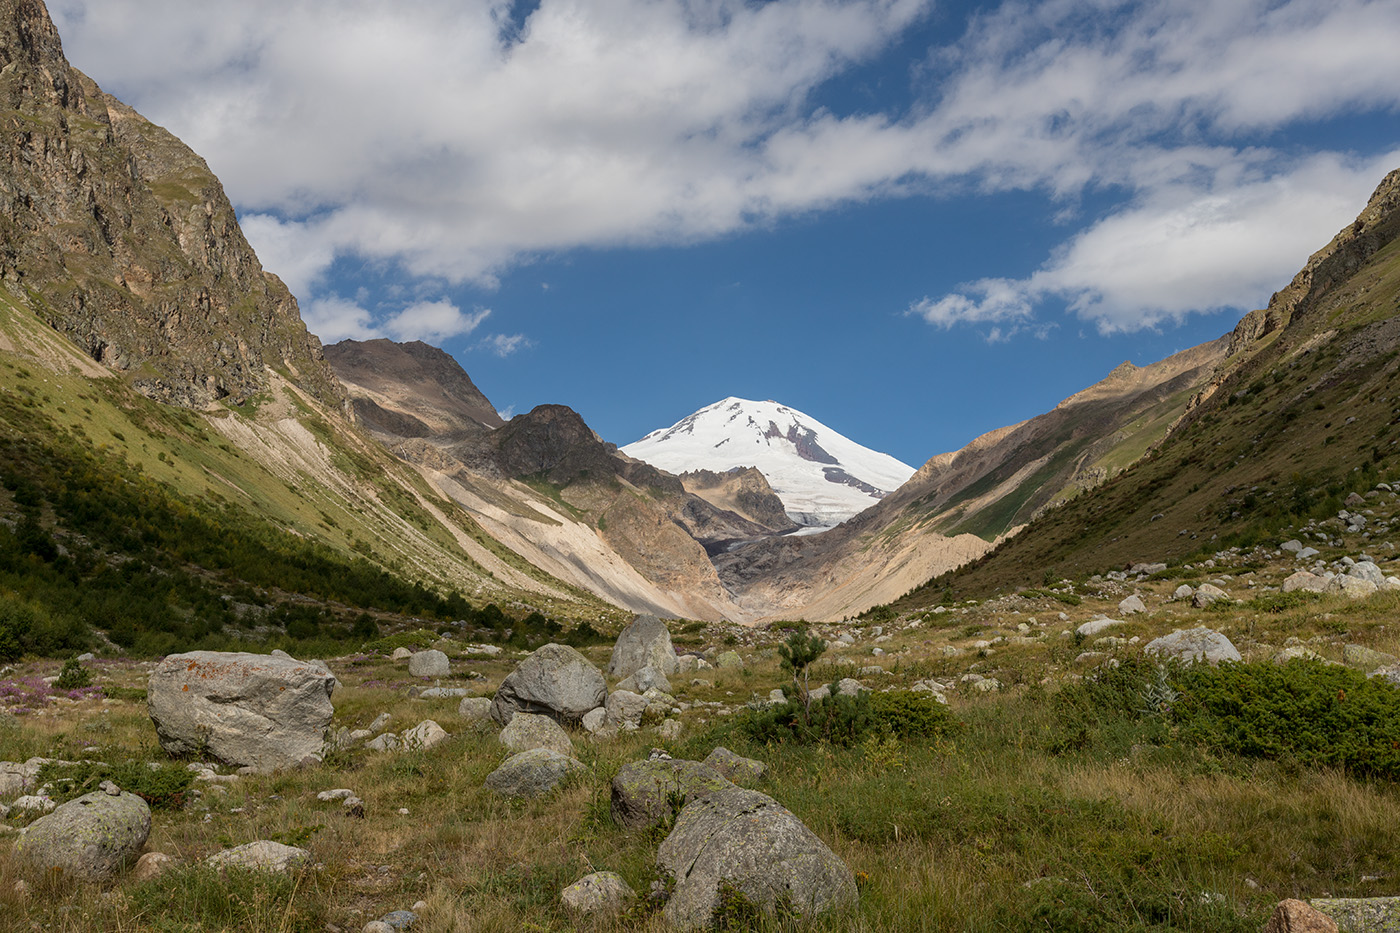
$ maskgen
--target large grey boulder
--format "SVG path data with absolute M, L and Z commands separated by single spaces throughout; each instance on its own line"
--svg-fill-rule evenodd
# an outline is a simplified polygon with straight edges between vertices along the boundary
M 663 758 L 628 763 L 619 770 L 611 782 L 611 811 L 614 821 L 627 828 L 640 828 L 660 824 L 673 814 L 673 800 L 691 801 L 734 785 L 711 766 L 699 762 L 676 759 Z
M 498 737 L 501 743 L 513 751 L 520 752 L 536 748 L 547 748 L 569 757 L 573 756 L 574 749 L 570 737 L 558 723 L 546 716 L 526 713 L 517 713 L 503 729 Z
M 679 664 L 667 626 L 654 615 L 640 615 L 620 634 L 613 650 L 607 671 L 610 676 L 624 678 L 649 665 L 666 675 L 674 674 L 679 671 Z
M 230 765 L 249 766 L 265 771 L 296 766 L 308 760 L 320 761 L 333 710 L 330 698 L 335 679 L 323 669 L 293 659 L 246 653 L 197 651 L 165 657 L 148 681 L 148 709 L 162 747 L 171 755 L 215 758 Z
M 1156 656 L 1164 660 L 1177 659 L 1190 663 L 1201 661 L 1212 664 L 1228 661 L 1238 662 L 1242 660 L 1240 653 L 1225 635 L 1203 626 L 1187 630 L 1178 630 L 1149 642 L 1144 649 L 1145 654 Z
M 430 649 L 415 653 L 409 657 L 409 672 L 411 676 L 420 677 L 447 677 L 450 673 L 450 665 L 448 656 L 444 652 L 434 649 Z
M 674 828 L 658 849 L 657 864 L 675 879 L 675 886 L 663 912 L 666 918 L 684 931 L 709 927 L 723 885 L 727 885 L 770 914 L 780 904 L 808 917 L 858 900 L 853 872 L 794 815 L 765 794 L 732 786 L 696 799 L 682 807 Z
M 26 827 L 15 844 L 15 853 L 30 863 L 49 870 L 60 870 L 64 875 L 85 880 L 99 880 L 113 875 L 139 854 L 147 839 L 151 826 L 151 813 L 145 801 L 132 793 L 97 791 L 68 802 Z
M 565 780 L 572 772 L 585 769 L 585 765 L 573 758 L 547 748 L 535 748 L 511 756 L 485 779 L 485 787 L 507 797 L 538 797 L 549 793 Z
M 517 712 L 535 713 L 549 716 L 562 724 L 577 724 L 587 712 L 604 705 L 607 695 L 606 682 L 602 673 L 580 653 L 571 647 L 551 643 L 540 648 L 525 658 L 504 680 L 494 696 L 491 715 L 499 724 L 506 725 Z

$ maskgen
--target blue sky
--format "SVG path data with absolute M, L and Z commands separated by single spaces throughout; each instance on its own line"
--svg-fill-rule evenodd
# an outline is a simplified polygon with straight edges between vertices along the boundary
M 1400 166 L 1400 10 L 1398 0 L 1045 0 L 1037 3 L 916 0 L 538 0 L 372 0 L 244 0 L 236 5 L 167 0 L 50 0 L 70 61 L 201 153 L 222 179 L 264 264 L 291 285 L 311 329 L 329 343 L 347 336 L 429 340 L 453 353 L 498 408 L 519 413 L 545 401 L 571 404 L 604 438 L 623 445 L 725 396 L 778 399 L 915 466 L 984 432 L 1043 412 L 1128 359 L 1141 365 L 1221 335 L 1281 286 L 1358 211 L 1385 173 Z

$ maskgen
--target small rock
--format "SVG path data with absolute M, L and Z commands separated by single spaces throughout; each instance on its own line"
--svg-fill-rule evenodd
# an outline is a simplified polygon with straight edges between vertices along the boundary
M 482 721 L 490 717 L 492 699 L 485 697 L 465 697 L 458 705 L 458 714 L 465 719 L 472 722 Z
M 346 799 L 355 796 L 354 790 L 342 788 L 319 792 L 317 796 L 318 801 L 326 802 Z
M 394 649 L 391 655 L 391 659 L 396 661 L 407 660 L 413 656 L 413 652 L 406 647 L 399 647 Z
M 452 737 L 433 720 L 426 720 L 402 734 L 401 738 L 404 750 L 426 750 L 442 743 Z
M 368 728 L 371 733 L 377 733 L 383 730 L 393 718 L 390 713 L 384 712 L 377 716 Z
M 1241 662 L 1241 655 L 1229 639 L 1222 634 L 1205 627 L 1198 627 L 1188 630 L 1178 630 L 1149 642 L 1144 649 L 1145 654 L 1160 656 L 1165 659 L 1176 658 L 1189 663 L 1199 661 L 1215 664 L 1225 661 Z
M 310 861 L 310 853 L 303 849 L 267 840 L 260 840 L 216 853 L 205 860 L 209 866 L 216 869 L 233 867 L 251 870 L 285 873 Z
M 499 739 L 503 745 L 515 752 L 520 752 L 535 748 L 547 748 L 567 757 L 572 757 L 574 749 L 568 734 L 550 717 L 541 715 L 517 712 L 500 733 Z
M 598 872 L 586 876 L 563 889 L 560 896 L 561 902 L 568 913 L 577 920 L 586 917 L 608 917 L 620 915 L 628 903 L 637 896 L 620 875 L 613 872 Z
M 1192 599 L 1195 593 L 1194 589 L 1187 584 L 1180 584 L 1173 593 L 1173 599 L 1180 601 L 1188 600 Z
M 485 779 L 486 787 L 506 797 L 538 797 L 549 793 L 565 780 L 572 771 L 585 769 L 585 765 L 570 757 L 546 748 L 535 748 L 511 756 Z
M 138 859 L 131 873 L 131 880 L 138 883 L 155 879 L 174 866 L 174 860 L 169 856 L 160 852 L 147 852 Z
M 431 649 L 415 653 L 409 659 L 409 672 L 412 677 L 447 677 L 450 673 L 450 663 L 446 654 L 440 650 Z
M 683 724 L 677 719 L 667 719 L 656 728 L 657 733 L 663 740 L 670 741 L 674 741 L 679 738 L 683 730 Z
M 1118 608 L 1119 612 L 1123 614 L 1131 614 L 1144 613 L 1148 610 L 1140 596 L 1134 594 L 1120 601 Z
M 1205 608 L 1218 601 L 1230 599 L 1225 591 L 1210 583 L 1205 583 L 1197 588 L 1192 599 L 1192 605 L 1197 609 Z
M 760 781 L 766 772 L 766 765 L 761 761 L 741 756 L 721 746 L 712 750 L 702 763 L 709 766 L 734 783 L 746 785 Z

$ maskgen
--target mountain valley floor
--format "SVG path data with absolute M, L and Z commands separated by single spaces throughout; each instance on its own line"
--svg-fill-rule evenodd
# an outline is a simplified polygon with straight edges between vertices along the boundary
M 701 759 L 719 745 L 768 764 L 760 789 L 794 812 L 857 873 L 859 907 L 806 921 L 733 912 L 716 920 L 734 930 L 1259 930 L 1281 898 L 1374 897 L 1400 893 L 1400 851 L 1392 844 L 1400 812 L 1400 688 L 1390 682 L 1400 649 L 1400 590 L 1352 595 L 1281 590 L 1300 567 L 1347 574 L 1347 561 L 1371 556 L 1386 575 L 1400 568 L 1388 535 L 1400 509 L 1400 496 L 1380 487 L 1352 515 L 1367 515 L 1366 530 L 1336 518 L 1289 531 L 1320 552 L 1305 559 L 1275 545 L 1226 550 L 1190 563 L 1108 572 L 1007 596 L 810 629 L 796 622 L 759 631 L 723 624 L 671 623 L 677 649 L 711 658 L 733 650 L 744 664 L 674 675 L 670 716 L 608 740 L 573 732 L 574 754 L 589 767 L 548 797 L 508 801 L 482 785 L 508 752 L 492 729 L 459 713 L 459 697 L 416 698 L 425 681 L 388 656 L 395 646 L 436 647 L 452 658 L 452 674 L 436 683 L 488 698 L 524 652 L 482 655 L 459 640 L 424 631 L 400 633 L 328 662 L 339 679 L 332 730 L 364 728 L 385 712 L 396 730 L 434 719 L 452 738 L 420 752 L 339 749 L 318 766 L 267 775 L 200 775 L 162 753 L 144 703 L 151 662 L 104 656 L 85 662 L 94 686 L 65 693 L 46 683 L 60 662 L 30 658 L 0 671 L 0 746 L 6 759 L 158 763 L 168 785 L 147 789 L 157 804 L 147 850 L 168 854 L 174 867 L 145 882 L 126 874 L 101 886 L 36 875 L 5 848 L 0 854 L 0 913 L 21 930 L 359 930 L 372 919 L 419 904 L 415 931 L 667 930 L 651 899 L 660 831 L 621 829 L 609 814 L 609 781 L 619 768 L 659 745 L 678 758 Z M 849 677 L 914 709 L 940 692 L 948 702 L 938 728 L 921 734 L 898 716 L 868 716 L 846 730 L 816 736 L 792 727 L 801 709 L 772 705 L 772 690 L 795 691 L 775 648 L 795 630 L 816 632 L 829 646 L 809 671 L 812 686 Z M 624 916 L 577 925 L 560 904 L 559 891 L 587 873 L 616 870 L 641 897 Z M 1240 650 L 1242 663 L 1160 666 L 1142 650 L 1154 638 L 1200 625 L 1222 634 Z M 306 847 L 314 860 L 289 874 L 214 870 L 202 861 L 215 852 L 261 838 Z M 53 765 L 40 776 L 56 800 L 78 796 L 97 780 L 94 767 Z M 1207 584 L 1229 594 L 1200 609 L 1175 593 Z M 362 819 L 317 793 L 348 788 L 364 801 Z M 11 836 L 34 817 L 8 796 L 2 832 Z M 1147 611 L 1125 615 L 1119 605 L 1135 594 Z M 609 648 L 583 649 L 602 668 Z

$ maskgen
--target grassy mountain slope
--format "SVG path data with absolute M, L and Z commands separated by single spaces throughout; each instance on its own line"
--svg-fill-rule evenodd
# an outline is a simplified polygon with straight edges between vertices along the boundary
M 1394 461 L 1400 429 L 1400 170 L 1386 177 L 1357 221 L 1338 234 L 1263 311 L 1250 313 L 1235 330 L 1235 355 L 1196 395 L 1182 423 L 1151 455 L 1097 489 L 1047 513 L 979 562 L 927 584 L 898 605 L 917 606 L 945 594 L 964 595 L 1040 584 L 1044 578 L 1080 575 L 1142 561 L 1164 561 L 1266 538 L 1299 520 L 1335 512 L 1349 492 L 1370 489 L 1378 467 Z
M 573 618 L 610 619 L 616 614 L 593 597 L 545 575 L 493 541 L 469 516 L 372 441 L 294 385 L 278 382 L 247 405 L 196 413 L 149 400 L 90 361 L 65 339 L 25 310 L 0 302 L 0 614 L 22 611 L 71 636 L 30 644 L 33 650 L 58 650 L 86 643 L 88 629 L 96 628 L 125 648 L 152 654 L 196 644 L 221 647 L 242 640 L 344 638 L 364 612 L 378 625 L 414 616 L 444 623 L 475 618 L 491 602 L 518 618 L 532 611 Z M 375 627 L 362 622 L 361 637 Z

